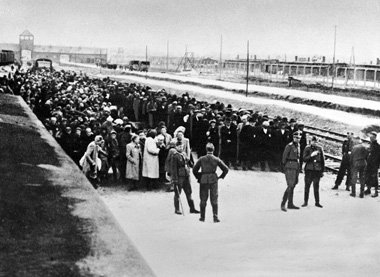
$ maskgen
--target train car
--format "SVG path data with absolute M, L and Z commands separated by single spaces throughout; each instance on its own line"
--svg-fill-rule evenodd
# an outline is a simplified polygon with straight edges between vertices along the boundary
M 0 53 L 0 65 L 9 65 L 14 63 L 15 62 L 15 58 L 14 51 L 6 50 L 2 50 Z
M 33 70 L 47 69 L 51 71 L 53 71 L 52 60 L 45 58 L 35 59 L 34 65 L 32 69 Z

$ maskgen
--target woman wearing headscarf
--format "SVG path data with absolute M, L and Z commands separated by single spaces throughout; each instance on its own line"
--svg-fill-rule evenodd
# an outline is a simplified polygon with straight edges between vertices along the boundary
M 143 158 L 143 163 L 142 176 L 146 178 L 146 185 L 148 190 L 152 190 L 153 186 L 155 186 L 156 182 L 159 177 L 159 160 L 158 155 L 160 151 L 159 147 L 157 145 L 155 138 L 157 134 L 156 130 L 150 130 L 147 135 L 145 143 Z
M 141 158 L 141 149 L 139 141 L 139 136 L 135 134 L 132 137 L 131 141 L 126 147 L 126 155 L 127 159 L 126 170 L 126 178 L 127 180 L 130 184 L 129 191 L 137 189 L 137 185 L 140 179 L 139 173 Z

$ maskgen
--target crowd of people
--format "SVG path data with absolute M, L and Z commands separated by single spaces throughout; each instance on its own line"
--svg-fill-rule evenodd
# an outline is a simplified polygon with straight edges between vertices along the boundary
M 191 167 L 194 163 L 193 153 L 200 157 L 207 154 L 206 145 L 210 143 L 214 146 L 213 153 L 228 167 L 244 170 L 284 171 L 288 185 L 281 207 L 285 210 L 284 205 L 288 201 L 288 208 L 294 207 L 292 200 L 293 191 L 299 173 L 305 168 L 305 197 L 304 205 L 307 205 L 310 186 L 313 182 L 316 205 L 321 207 L 318 194 L 319 178 L 323 175 L 324 167 L 323 151 L 314 137 L 308 145 L 303 123 L 280 116 L 272 118 L 261 112 L 232 107 L 219 101 L 211 103 L 191 98 L 187 92 L 181 95 L 171 94 L 163 89 L 156 91 L 147 86 L 131 83 L 118 82 L 107 78 L 102 79 L 90 78 L 84 74 L 61 70 L 52 72 L 42 70 L 20 74 L 16 73 L 0 80 L 0 92 L 21 95 L 48 130 L 72 159 L 84 172 L 96 189 L 109 181 L 127 183 L 129 190 L 145 188 L 151 190 L 165 184 L 170 192 L 175 189 L 169 175 L 173 166 L 172 158 L 176 151 L 181 153 Z M 375 180 L 380 161 L 379 147 L 376 140 L 372 140 L 370 149 L 361 151 L 360 161 L 366 160 L 366 166 L 356 166 L 354 143 L 350 140 L 343 144 L 343 159 L 335 187 L 337 188 L 346 172 L 349 186 L 355 195 L 356 172 L 359 172 L 361 184 L 367 174 L 367 186 L 376 188 L 374 196 L 378 195 L 377 190 L 378 184 Z M 195 211 L 190 192 L 185 191 L 191 211 Z M 176 212 L 179 205 L 175 202 Z M 112 168 L 112 177 L 108 174 Z M 361 187 L 361 197 L 364 192 Z

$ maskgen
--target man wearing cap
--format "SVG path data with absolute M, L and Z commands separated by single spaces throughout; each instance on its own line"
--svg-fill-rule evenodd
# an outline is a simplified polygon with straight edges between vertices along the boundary
M 357 135 L 354 139 L 354 144 L 356 145 L 352 148 L 352 152 L 350 157 L 351 173 L 351 192 L 350 196 L 355 197 L 356 195 L 356 184 L 358 176 L 359 174 L 360 188 L 360 198 L 364 198 L 365 176 L 365 170 L 367 163 L 366 158 L 367 160 L 368 152 L 361 140 L 362 139 L 358 136 Z
M 190 213 L 200 213 L 195 208 L 194 202 L 192 198 L 192 190 L 190 182 L 190 170 L 188 164 L 188 160 L 185 153 L 183 151 L 183 144 L 177 140 L 175 150 L 177 151 L 172 154 L 170 164 L 171 162 L 170 169 L 170 176 L 174 185 L 174 191 L 175 193 L 174 198 L 175 214 L 181 214 L 179 207 L 179 199 L 182 189 L 184 190 L 190 210 Z
M 281 205 L 281 210 L 285 212 L 287 211 L 285 206 L 288 201 L 288 209 L 300 209 L 293 204 L 293 199 L 294 189 L 298 182 L 299 172 L 299 166 L 300 168 L 299 160 L 300 156 L 299 143 L 301 137 L 299 133 L 295 132 L 293 135 L 293 142 L 289 143 L 285 148 L 282 158 L 282 163 L 284 170 L 285 175 L 287 184 L 287 188 L 284 193 Z
M 380 146 L 376 140 L 377 136 L 377 132 L 371 132 L 370 135 L 370 144 L 369 153 L 367 159 L 367 164 L 365 172 L 367 189 L 364 194 L 370 194 L 371 192 L 371 188 L 373 187 L 375 191 L 374 190 L 374 195 L 371 197 L 378 197 L 378 172 L 380 161 Z
M 231 120 L 230 118 L 226 118 L 225 123 L 225 125 L 221 127 L 220 131 L 221 137 L 221 159 L 228 165 L 232 164 L 236 170 L 236 161 L 237 139 L 237 135 L 236 126 L 232 124 L 231 125 Z
M 273 159 L 270 151 L 273 146 L 272 139 L 272 134 L 270 129 L 269 128 L 269 122 L 265 120 L 262 124 L 261 128 L 258 129 L 257 132 L 258 156 L 258 158 L 261 170 L 265 171 L 267 166 L 271 169 Z
M 207 154 L 198 159 L 196 163 L 193 168 L 193 173 L 195 177 L 196 177 L 200 184 L 200 206 L 201 214 L 199 220 L 203 222 L 205 219 L 205 214 L 207 202 L 209 194 L 213 212 L 213 219 L 215 223 L 220 222 L 218 215 L 218 179 L 224 179 L 228 172 L 228 167 L 218 158 L 213 155 L 214 147 L 212 143 L 208 143 L 206 146 L 206 150 Z M 222 174 L 218 177 L 216 173 L 217 167 L 218 167 L 222 170 Z
M 275 151 L 274 156 L 275 162 L 275 166 L 278 169 L 282 168 L 281 167 L 282 159 L 282 155 L 286 146 L 288 143 L 290 135 L 288 130 L 286 128 L 286 123 L 284 122 L 280 122 L 279 125 L 279 129 L 275 130 L 274 135 L 274 145 Z
M 323 175 L 325 163 L 324 154 L 322 147 L 317 144 L 318 142 L 317 138 L 313 135 L 310 145 L 306 146 L 304 151 L 303 156 L 305 163 L 305 184 L 304 199 L 304 203 L 301 207 L 306 207 L 308 204 L 310 186 L 313 182 L 314 195 L 315 201 L 315 206 L 320 208 L 324 207 L 320 204 L 319 193 L 319 185 L 320 179 Z
M 352 151 L 352 149 L 354 145 L 352 135 L 353 137 L 353 132 L 347 132 L 347 137 L 344 141 L 342 145 L 342 158 L 341 162 L 337 176 L 334 187 L 331 189 L 336 190 L 337 190 L 343 179 L 347 172 L 346 183 L 346 190 L 349 191 L 351 186 L 351 173 L 350 158 Z
M 297 131 L 296 122 L 296 120 L 292 118 L 291 120 L 290 118 L 289 125 L 288 124 L 287 129 L 291 135 L 289 137 L 289 142 L 292 142 L 293 138 L 292 139 L 292 134 Z
M 211 119 L 210 122 L 210 126 L 207 132 L 206 131 L 207 138 L 207 142 L 211 143 L 213 144 L 215 148 L 214 152 L 217 157 L 219 153 L 219 130 L 217 126 L 216 125 L 216 121 L 215 119 Z

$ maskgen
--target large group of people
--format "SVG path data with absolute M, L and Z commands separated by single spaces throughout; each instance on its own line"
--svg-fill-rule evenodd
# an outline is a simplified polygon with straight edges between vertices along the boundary
M 48 130 L 72 159 L 84 172 L 95 188 L 111 180 L 127 184 L 130 190 L 145 188 L 151 190 L 163 184 L 167 186 L 167 191 L 175 191 L 174 204 L 176 213 L 180 213 L 178 198 L 182 188 L 185 193 L 191 212 L 197 213 L 191 195 L 191 186 L 188 182 L 190 171 L 186 166 L 193 167 L 194 174 L 203 186 L 201 190 L 201 219 L 204 219 L 204 213 L 209 192 L 214 213 L 214 221 L 218 222 L 217 213 L 217 178 L 214 173 L 217 165 L 224 171 L 222 179 L 230 168 L 245 170 L 284 171 L 286 178 L 287 186 L 280 209 L 286 211 L 285 203 L 289 209 L 298 209 L 293 202 L 293 190 L 298 181 L 299 173 L 305 170 L 305 183 L 304 206 L 308 205 L 309 191 L 312 183 L 314 188 L 315 206 L 321 207 L 319 196 L 319 182 L 324 170 L 324 157 L 323 150 L 314 136 L 308 145 L 303 123 L 280 116 L 272 118 L 261 112 L 232 107 L 219 101 L 211 103 L 191 98 L 187 92 L 181 95 L 171 94 L 163 89 L 156 91 L 147 86 L 131 83 L 118 82 L 107 78 L 102 79 L 90 78 L 84 74 L 70 71 L 58 71 L 52 72 L 42 71 L 22 73 L 0 79 L 0 92 L 11 93 L 21 95 Z M 343 159 L 334 189 L 338 188 L 345 174 L 348 176 L 346 186 L 350 188 L 354 197 L 357 174 L 368 188 L 375 187 L 375 197 L 378 189 L 377 174 L 380 161 L 379 146 L 372 138 L 370 150 L 360 148 L 360 143 L 355 144 L 351 137 L 343 143 Z M 367 192 L 362 184 L 360 196 Z M 205 158 L 196 160 L 193 154 Z M 199 168 L 205 170 L 206 174 L 198 172 Z M 208 176 L 206 171 L 212 168 Z M 107 174 L 112 168 L 112 175 Z

